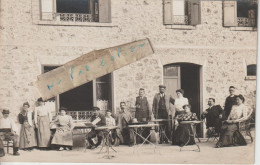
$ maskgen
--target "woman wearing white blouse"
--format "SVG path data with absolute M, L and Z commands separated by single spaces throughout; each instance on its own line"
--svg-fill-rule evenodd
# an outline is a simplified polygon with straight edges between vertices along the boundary
M 40 99 L 39 97 L 38 101 L 40 105 L 39 106 L 35 108 L 35 124 L 37 129 L 38 147 L 42 148 L 46 148 L 50 146 L 50 140 L 51 134 L 50 127 L 50 123 L 52 120 L 52 115 L 50 111 L 50 110 L 43 106 L 44 104 L 44 103 L 41 97 Z
M 244 104 L 245 99 L 244 98 L 242 95 L 237 95 L 236 98 L 237 105 L 233 105 L 230 114 L 227 119 L 224 123 L 221 129 L 220 136 L 220 138 L 217 144 L 216 145 L 217 148 L 220 147 L 235 145 L 246 145 L 245 139 L 244 138 L 241 134 L 238 129 L 238 122 L 242 121 L 247 118 L 248 108 Z
M 177 99 L 176 97 L 175 102 L 174 106 L 175 104 L 175 109 L 176 111 L 175 116 L 176 116 L 185 110 L 183 108 L 184 105 L 188 105 L 189 103 L 187 98 L 183 97 L 184 93 L 184 90 L 180 89 L 178 89 L 177 91 L 176 89 Z

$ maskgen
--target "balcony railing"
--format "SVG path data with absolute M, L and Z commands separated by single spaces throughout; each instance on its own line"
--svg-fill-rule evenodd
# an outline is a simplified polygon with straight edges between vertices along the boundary
M 92 16 L 92 14 L 88 14 L 72 13 L 55 13 L 56 20 L 60 21 L 71 22 L 94 22 L 94 20 Z
M 173 18 L 173 24 L 180 25 L 188 25 L 189 24 L 188 17 L 187 15 L 174 15 Z
M 94 111 L 68 111 L 67 114 L 71 116 L 72 116 L 73 120 L 80 121 L 80 120 L 82 121 L 86 121 L 90 120 L 91 117 L 94 113 Z
M 237 25 L 240 27 L 252 27 L 256 26 L 256 19 L 249 18 L 245 17 L 238 17 L 237 20 Z

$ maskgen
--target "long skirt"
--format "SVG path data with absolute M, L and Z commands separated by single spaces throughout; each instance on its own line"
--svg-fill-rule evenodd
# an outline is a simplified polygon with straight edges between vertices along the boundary
M 68 126 L 61 126 L 57 128 L 53 138 L 52 140 L 52 144 L 64 146 L 73 146 L 73 141 L 72 132 Z
M 184 146 L 185 145 L 191 145 L 195 144 L 195 139 L 194 141 L 193 133 L 191 129 L 191 125 L 187 124 L 182 124 L 184 125 L 179 125 L 176 130 L 175 130 L 173 135 L 172 138 L 172 145 Z
M 50 121 L 48 116 L 38 116 L 38 129 L 37 133 L 38 143 L 38 147 L 49 147 L 50 145 L 50 139 L 51 135 L 50 126 Z
M 246 142 L 244 138 L 241 133 L 240 133 L 238 129 L 238 125 L 236 124 L 232 124 L 226 123 L 222 126 L 220 134 L 220 138 L 217 144 L 216 143 L 217 147 L 231 146 L 238 145 L 246 145 Z
M 37 146 L 36 131 L 35 133 L 34 127 L 30 125 L 26 120 L 22 125 L 21 127 L 20 138 L 19 148 L 22 149 L 30 148 L 33 147 Z

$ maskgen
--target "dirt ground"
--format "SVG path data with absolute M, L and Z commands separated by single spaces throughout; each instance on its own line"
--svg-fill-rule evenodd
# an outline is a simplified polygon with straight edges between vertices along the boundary
M 158 145 L 155 151 L 153 146 L 147 144 L 138 150 L 134 150 L 138 147 L 119 146 L 113 148 L 118 152 L 111 151 L 110 154 L 114 156 L 112 159 L 105 159 L 104 157 L 106 154 L 104 148 L 99 154 L 100 147 L 93 150 L 86 150 L 86 152 L 84 148 L 78 148 L 71 151 L 57 151 L 53 150 L 47 151 L 43 151 L 36 149 L 30 152 L 26 151 L 20 151 L 21 156 L 15 156 L 11 155 L 12 151 L 4 157 L 1 157 L 1 162 L 49 162 L 84 163 L 153 163 L 188 164 L 199 164 L 203 163 L 210 164 L 254 164 L 254 143 L 250 143 L 246 146 L 229 147 L 221 148 L 214 148 L 216 142 L 211 141 L 207 142 L 204 138 L 201 143 L 197 143 L 200 147 L 201 152 L 191 151 L 189 150 L 197 149 L 196 145 L 184 147 L 182 152 L 179 147 L 170 145 L 162 144 Z

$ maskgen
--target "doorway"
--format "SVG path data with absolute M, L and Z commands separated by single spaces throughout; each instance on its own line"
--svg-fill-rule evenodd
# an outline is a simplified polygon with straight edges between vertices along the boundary
M 201 113 L 201 86 L 201 77 L 200 73 L 201 71 L 201 66 L 199 65 L 194 64 L 190 63 L 173 63 L 175 64 L 170 64 L 163 66 L 164 85 L 166 85 L 166 89 L 167 93 L 172 95 L 175 99 L 176 97 L 176 90 L 179 89 L 183 89 L 184 91 L 184 97 L 188 98 L 189 102 L 191 106 L 191 111 L 196 114 L 199 119 L 200 119 Z M 197 129 L 197 133 L 200 137 L 203 136 L 203 130 L 202 126 L 198 126 Z

